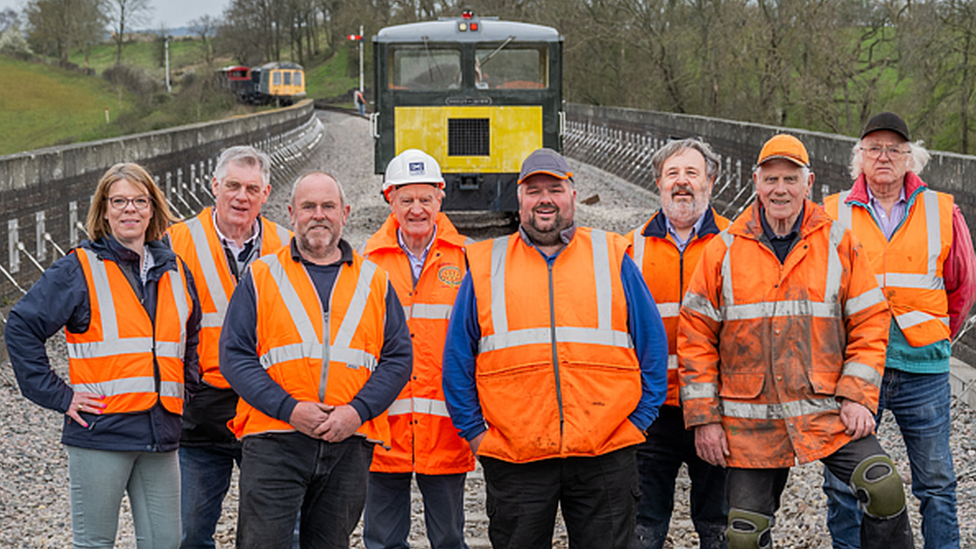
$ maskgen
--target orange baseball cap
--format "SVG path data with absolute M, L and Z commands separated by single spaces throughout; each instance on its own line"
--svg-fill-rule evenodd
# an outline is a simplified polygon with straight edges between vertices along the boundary
M 796 164 L 801 167 L 809 167 L 809 157 L 806 149 L 802 142 L 797 138 L 793 136 L 785 134 L 778 134 L 768 140 L 764 145 L 760 153 L 757 165 L 761 165 L 765 162 L 774 159 L 786 159 Z

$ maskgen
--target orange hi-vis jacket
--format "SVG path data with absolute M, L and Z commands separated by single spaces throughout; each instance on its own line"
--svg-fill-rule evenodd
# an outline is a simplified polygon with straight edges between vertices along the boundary
M 182 265 L 178 260 L 178 276 L 169 270 L 159 279 L 155 326 L 123 272 L 114 262 L 101 260 L 88 250 L 77 248 L 76 253 L 84 273 L 90 298 L 91 318 L 88 331 L 78 334 L 65 330 L 69 357 L 70 380 L 75 391 L 89 392 L 105 396 L 105 414 L 138 412 L 148 410 L 160 401 L 168 412 L 181 415 L 184 407 L 184 369 L 183 362 L 186 340 L 186 324 L 193 304 Z
M 578 227 L 573 238 L 554 260 L 551 269 L 540 253 L 517 234 L 471 245 L 468 254 L 481 334 L 476 361 L 476 387 L 488 427 L 478 453 L 516 464 L 557 457 L 600 455 L 643 442 L 645 437 L 628 419 L 639 403 L 642 394 L 640 366 L 628 331 L 626 298 L 619 274 L 628 243 L 621 235 Z
M 701 234 L 697 234 L 687 244 L 683 252 L 679 250 L 672 237 L 667 231 L 664 215 L 660 210 L 644 224 L 627 234 L 626 238 L 632 244 L 628 251 L 639 268 L 656 304 L 667 334 L 669 350 L 667 380 L 667 394 L 664 405 L 680 406 L 677 349 L 677 330 L 681 300 L 701 255 L 708 242 L 729 225 L 728 219 L 715 213 L 710 207 L 701 228 Z
M 263 256 L 251 264 L 256 300 L 258 355 L 269 376 L 298 401 L 320 402 L 334 406 L 349 404 L 364 385 L 377 365 L 383 343 L 388 275 L 375 264 L 354 253 L 352 265 L 343 264 L 333 286 L 327 314 L 321 303 L 317 291 L 303 265 L 292 258 L 290 247 L 284 246 L 274 254 Z M 267 416 L 241 398 L 238 402 L 237 414 L 227 425 L 238 438 L 266 432 L 292 432 L 296 429 L 286 422 Z M 386 444 L 390 441 L 386 411 L 366 422 L 356 432 L 371 441 Z
M 436 218 L 436 231 L 420 276 L 415 285 L 409 260 L 399 244 L 397 233 L 399 225 L 391 214 L 381 228 L 366 242 L 365 256 L 388 272 L 392 284 L 404 308 L 413 348 L 413 367 L 410 379 L 388 411 L 392 440 L 390 451 L 376 447 L 370 471 L 392 473 L 415 472 L 428 475 L 454 474 L 473 471 L 475 463 L 469 445 L 457 433 L 447 411 L 442 385 L 442 358 L 449 317 L 461 282 L 466 272 L 465 248 L 466 238 L 459 234 L 446 215 L 439 213 Z
M 170 227 L 168 231 L 173 251 L 184 260 L 193 275 L 196 284 L 203 313 L 199 338 L 198 352 L 202 380 L 212 386 L 225 389 L 231 387 L 219 371 L 218 349 L 221 329 L 228 304 L 237 282 L 227 263 L 227 258 L 214 224 L 212 207 L 207 207 L 196 217 Z M 262 217 L 262 237 L 260 250 L 262 255 L 273 253 L 290 242 L 291 234 L 289 230 Z
M 851 190 L 825 197 L 825 209 L 829 215 L 851 229 L 864 248 L 888 301 L 893 318 L 912 347 L 921 347 L 950 338 L 949 306 L 943 275 L 943 269 L 953 241 L 952 217 L 954 201 L 951 195 L 934 191 L 923 185 L 909 197 L 905 220 L 895 231 L 889 241 L 876 222 L 866 204 L 848 200 Z
M 840 417 L 840 398 L 850 399 L 876 412 L 884 365 L 890 317 L 884 296 L 878 287 L 867 257 L 849 230 L 833 220 L 817 205 L 807 200 L 799 236 L 782 265 L 773 251 L 759 221 L 760 207 L 757 201 L 706 247 L 685 296 L 679 322 L 678 344 L 681 399 L 687 428 L 721 422 L 729 444 L 728 466 L 742 468 L 782 468 L 827 457 L 851 440 Z

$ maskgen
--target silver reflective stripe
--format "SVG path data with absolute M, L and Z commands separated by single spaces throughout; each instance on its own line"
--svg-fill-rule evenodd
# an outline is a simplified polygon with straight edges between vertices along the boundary
M 726 245 L 726 249 L 721 266 L 721 275 L 723 280 L 722 289 L 723 302 L 722 307 L 727 307 L 735 304 L 734 295 L 732 285 L 732 278 L 730 260 L 731 252 L 731 248 L 734 241 L 734 236 L 729 233 L 727 229 L 719 233 L 720 237 Z
M 171 287 L 179 321 L 180 337 L 177 354 L 174 358 L 182 359 L 185 353 L 186 331 L 186 325 L 188 320 L 190 304 L 186 301 L 186 294 L 184 284 L 184 280 L 180 273 L 179 269 L 169 272 L 170 285 Z M 157 354 L 159 354 L 160 345 L 172 345 L 171 343 L 157 342 Z
M 606 231 L 592 229 L 591 234 L 591 242 L 593 261 L 597 302 L 597 325 L 600 330 L 610 330 L 612 323 L 612 303 L 613 293 L 611 281 L 612 277 Z
M 558 343 L 576 343 L 612 346 L 626 348 L 633 348 L 633 344 L 629 333 L 608 330 L 574 327 L 556 327 L 556 339 Z M 552 334 L 550 328 L 533 328 L 502 333 L 482 337 L 479 343 L 479 353 L 533 344 L 541 344 L 552 345 Z
M 409 306 L 403 305 L 403 308 L 405 320 L 410 320 L 411 318 L 411 307 Z
M 69 357 L 73 359 L 86 359 L 101 358 L 118 355 L 144 353 L 152 353 L 153 338 L 124 338 L 97 342 L 67 343 Z
M 409 318 L 415 318 L 435 320 L 449 320 L 452 310 L 452 305 L 442 304 L 430 304 L 414 303 L 412 307 L 412 311 Z
M 683 303 L 683 307 L 687 308 L 711 319 L 716 322 L 722 322 L 722 317 L 720 313 L 712 304 L 708 299 L 695 293 L 688 291 L 685 295 Z
M 411 413 L 432 415 L 442 417 L 449 417 L 445 401 L 415 397 L 413 398 L 399 399 L 394 402 L 387 411 L 389 416 L 401 415 Z
M 159 393 L 161 397 L 170 397 L 184 399 L 184 384 L 176 382 L 162 381 L 160 387 L 160 391 Z
M 291 237 L 287 228 L 277 224 L 275 224 L 276 228 L 276 232 L 279 238 L 282 245 L 283 246 L 290 244 L 290 239 Z M 263 250 L 262 248 L 261 253 L 263 254 L 267 254 L 275 252 L 277 250 Z
M 846 375 L 856 377 L 876 387 L 880 387 L 882 380 L 882 374 L 873 368 L 867 365 L 855 362 L 849 362 L 844 365 L 842 372 L 842 375 Z
M 214 313 L 203 313 L 201 320 L 201 328 L 218 328 L 222 327 L 224 314 L 217 312 Z
M 315 332 L 313 321 L 309 316 L 296 290 L 276 255 L 268 255 L 258 259 L 268 264 L 270 274 L 278 286 L 278 290 L 293 322 L 299 333 L 302 342 L 314 342 L 318 345 L 319 339 Z M 319 311 L 324 310 L 319 302 Z
M 714 383 L 689 383 L 689 384 L 682 386 L 680 390 L 680 397 L 682 402 L 694 399 L 713 398 L 717 397 L 718 393 L 718 386 Z
M 156 355 L 159 357 L 165 357 L 169 358 L 182 359 L 184 354 L 184 345 L 181 341 L 180 343 L 174 342 L 156 341 Z
M 934 272 L 925 274 L 895 273 L 890 273 L 878 276 L 879 285 L 883 284 L 887 287 L 894 287 L 909 288 L 927 290 L 944 290 L 944 279 L 935 275 Z
M 207 319 L 207 327 L 215 327 L 221 325 L 228 306 L 229 298 L 221 280 L 215 261 L 210 249 L 209 242 L 201 221 L 197 216 L 185 222 L 195 246 L 198 259 L 203 273 L 203 277 L 212 300 L 215 306 L 219 321 L 214 318 Z M 221 258 L 225 263 L 227 258 Z
M 393 404 L 387 409 L 388 416 L 394 416 L 412 413 L 412 406 L 411 399 L 407 398 L 408 399 L 399 399 L 393 402 Z
M 824 303 L 834 303 L 839 302 L 839 297 L 843 271 L 843 267 L 838 249 L 845 233 L 845 228 L 841 223 L 832 221 L 829 234 L 828 262 L 825 282 Z
M 119 379 L 93 383 L 82 383 L 73 385 L 73 389 L 77 392 L 89 392 L 105 396 L 117 396 L 132 393 L 156 393 L 154 377 L 149 376 L 144 377 L 136 377 Z
M 499 334 L 508 332 L 507 314 L 505 294 L 505 273 L 508 236 L 494 239 L 492 245 L 491 271 L 490 276 L 492 301 L 491 306 L 494 332 Z
M 668 357 L 668 370 L 678 370 L 678 356 L 675 354 L 669 354 Z
M 91 271 L 101 318 L 103 341 L 114 341 L 119 340 L 118 325 L 112 292 L 108 280 L 107 271 L 103 261 L 97 259 L 94 253 L 79 249 L 79 256 L 85 259 Z M 151 350 L 151 339 L 149 345 Z
M 874 306 L 885 302 L 885 297 L 880 288 L 875 287 L 858 296 L 850 298 L 845 302 L 844 311 L 845 316 L 849 317 Z
M 949 326 L 949 317 L 936 317 L 920 311 L 910 311 L 900 315 L 895 315 L 894 317 L 898 325 L 903 331 L 916 325 L 931 321 L 938 320 Z
M 307 358 L 323 360 L 325 353 L 324 346 L 320 344 L 317 338 L 311 342 L 286 345 L 269 349 L 259 359 L 264 368 L 268 369 L 274 365 L 288 361 Z M 375 370 L 377 359 L 363 350 L 344 348 L 340 348 L 334 345 L 328 345 L 329 360 L 346 363 L 351 367 L 365 367 L 371 371 Z
M 779 404 L 757 404 L 720 400 L 721 416 L 745 419 L 770 420 L 778 420 L 840 409 L 840 404 L 832 395 L 821 399 L 808 399 Z
M 923 203 L 925 207 L 926 223 L 928 242 L 928 260 L 927 273 L 934 278 L 938 270 L 938 260 L 941 250 L 941 216 L 939 205 L 938 195 L 935 191 L 926 190 L 922 191 Z
M 847 190 L 840 193 L 838 197 L 838 222 L 842 223 L 846 228 L 851 228 L 852 218 L 852 207 L 845 203 L 850 194 L 851 190 Z
M 659 314 L 662 318 L 668 318 L 675 317 L 679 316 L 681 303 L 656 303 Z
M 634 229 L 632 239 L 632 244 L 633 258 L 636 265 L 641 272 L 643 272 L 643 262 L 645 250 L 645 239 L 641 234 L 646 223 L 641 225 L 640 225 Z
M 754 320 L 766 318 L 800 316 L 811 316 L 817 318 L 840 318 L 840 306 L 838 302 L 824 303 L 807 300 L 796 300 L 794 301 L 775 301 L 738 305 L 723 308 L 723 315 L 726 320 L 734 321 L 741 320 Z
M 361 321 L 370 296 L 372 279 L 378 268 L 376 264 L 368 260 L 364 260 L 361 265 L 360 271 L 353 296 L 332 344 L 338 349 L 350 347 L 355 332 Z M 330 311 L 333 311 L 335 285 L 334 283 L 330 297 Z

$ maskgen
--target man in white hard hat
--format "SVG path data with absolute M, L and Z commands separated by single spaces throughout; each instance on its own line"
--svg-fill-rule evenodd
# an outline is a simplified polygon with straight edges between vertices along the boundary
M 413 371 L 408 383 L 388 411 L 392 442 L 392 449 L 375 448 L 371 467 L 364 522 L 364 543 L 368 549 L 406 547 L 411 515 L 411 478 L 414 473 L 424 499 L 427 534 L 432 549 L 465 549 L 463 497 L 466 473 L 474 469 L 474 458 L 467 443 L 460 438 L 448 415 L 441 383 L 441 362 L 448 321 L 458 289 L 466 271 L 465 239 L 440 210 L 445 184 L 436 160 L 421 150 L 409 149 L 396 156 L 386 168 L 383 190 L 393 212 L 366 244 L 363 255 L 387 271 L 404 308 L 413 344 Z

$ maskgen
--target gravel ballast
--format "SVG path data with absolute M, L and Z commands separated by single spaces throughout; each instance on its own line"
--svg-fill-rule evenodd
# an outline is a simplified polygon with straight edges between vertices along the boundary
M 62 548 L 71 546 L 71 524 L 66 453 L 59 441 L 63 415 L 38 407 L 21 396 L 8 363 L 0 365 L 0 548 Z M 306 169 L 321 169 L 337 176 L 344 186 L 352 211 L 345 233 L 348 241 L 356 248 L 383 222 L 390 210 L 379 193 L 381 177 L 373 174 L 373 146 L 366 119 L 336 113 L 319 111 L 326 131 Z M 657 195 L 592 167 L 571 161 L 576 177 L 579 202 L 598 194 L 600 200 L 590 205 L 578 204 L 577 224 L 625 233 L 643 222 L 658 208 Z M 830 540 L 826 525 L 825 497 L 820 487 L 822 465 L 817 463 L 794 467 L 774 526 L 774 539 L 777 547 L 830 548 Z M 952 450 L 959 484 L 957 488 L 962 547 L 976 548 L 976 412 L 954 399 L 952 407 Z M 466 498 L 468 544 L 473 548 L 488 547 L 483 478 L 479 470 L 469 476 Z M 697 540 L 688 513 L 688 480 L 683 470 L 678 480 L 675 509 L 667 548 L 697 548 Z M 888 415 L 879 427 L 879 439 L 894 459 L 910 493 L 910 474 L 905 449 L 892 418 Z M 235 546 L 237 492 L 236 479 L 224 504 L 224 511 L 216 535 L 218 549 Z M 288 224 L 287 201 L 291 182 L 273 181 L 273 192 L 264 213 L 275 222 Z M 135 548 L 135 539 L 129 509 L 124 499 L 116 547 Z M 47 347 L 55 369 L 66 376 L 67 358 L 62 334 L 51 338 Z M 421 500 L 415 492 L 412 508 L 414 516 L 411 546 L 425 548 Z M 922 547 L 918 500 L 908 497 L 917 547 Z M 564 527 L 558 526 L 553 547 L 568 547 Z M 353 547 L 363 547 L 358 528 L 353 537 Z

